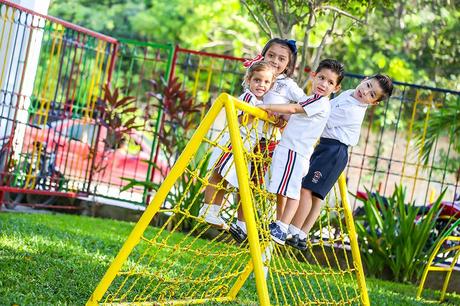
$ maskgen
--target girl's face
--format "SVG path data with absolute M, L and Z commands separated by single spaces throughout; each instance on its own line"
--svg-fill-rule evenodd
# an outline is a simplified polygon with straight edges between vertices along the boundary
M 249 78 L 248 83 L 249 88 L 252 93 L 260 100 L 261 100 L 264 94 L 270 90 L 273 80 L 273 72 L 269 70 L 265 70 L 263 71 L 257 71 Z
M 291 53 L 290 49 L 286 46 L 285 46 L 276 43 L 271 45 L 265 54 L 264 61 L 268 62 L 273 67 L 275 71 L 275 75 L 277 76 L 283 73 L 286 69 L 290 61 L 290 57 Z

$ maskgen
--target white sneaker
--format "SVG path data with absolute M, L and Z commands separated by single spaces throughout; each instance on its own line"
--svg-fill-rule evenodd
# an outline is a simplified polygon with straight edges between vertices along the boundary
M 218 212 L 212 211 L 212 207 L 208 208 L 206 207 L 202 207 L 199 212 L 198 217 L 203 217 L 206 222 L 212 225 L 221 229 L 228 230 L 229 228 L 228 224 L 218 215 Z

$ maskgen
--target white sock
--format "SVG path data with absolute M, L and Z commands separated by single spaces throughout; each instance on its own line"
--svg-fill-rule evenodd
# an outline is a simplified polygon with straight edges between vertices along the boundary
M 300 230 L 299 233 L 299 239 L 306 239 L 307 235 L 304 231 Z
M 245 221 L 237 220 L 236 225 L 240 227 L 243 231 L 243 232 L 247 234 L 246 224 Z
M 220 210 L 220 205 L 212 204 L 208 204 L 204 203 L 200 210 L 200 214 L 205 215 L 215 215 L 217 216 Z
M 200 215 L 204 214 L 208 209 L 209 205 L 205 203 L 204 203 L 200 209 Z
M 276 222 L 279 227 L 280 225 L 281 230 L 286 233 L 287 233 L 288 229 L 288 224 L 281 222 L 283 221 L 277 220 Z
M 209 212 L 215 215 L 218 215 L 220 211 L 221 207 L 220 205 L 215 204 L 211 204 L 210 207 Z
M 298 228 L 295 226 L 291 224 L 290 224 L 288 229 L 288 233 L 292 235 L 292 236 L 297 235 L 298 235 L 301 230 L 302 229 Z

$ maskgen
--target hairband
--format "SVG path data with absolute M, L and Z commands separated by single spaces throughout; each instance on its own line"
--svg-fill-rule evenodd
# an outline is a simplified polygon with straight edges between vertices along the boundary
M 295 40 L 286 40 L 286 42 L 289 48 L 290 48 L 294 55 L 297 55 L 297 51 L 296 42 Z
M 243 64 L 243 65 L 245 68 L 249 68 L 254 64 L 262 61 L 265 58 L 260 54 L 258 55 L 254 58 L 250 60 L 245 60 Z

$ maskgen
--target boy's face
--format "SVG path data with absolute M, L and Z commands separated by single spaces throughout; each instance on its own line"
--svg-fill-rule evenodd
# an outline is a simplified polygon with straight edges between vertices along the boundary
M 379 99 L 383 96 L 383 91 L 380 85 L 376 79 L 372 78 L 373 79 L 365 79 L 356 87 L 352 96 L 356 99 L 362 103 L 373 105 L 378 104 Z
M 313 74 L 312 87 L 312 91 L 315 93 L 326 97 L 330 95 L 331 93 L 336 92 L 340 89 L 340 85 L 337 84 L 338 80 L 338 74 L 331 70 L 326 68 L 319 71 Z
M 268 70 L 264 70 L 266 71 L 257 71 L 249 78 L 248 83 L 250 91 L 259 99 L 261 99 L 265 93 L 269 91 L 271 87 L 273 80 L 274 76 L 272 71 Z

